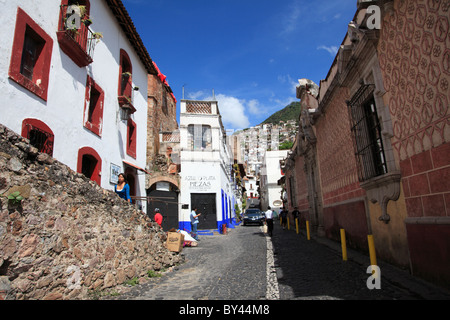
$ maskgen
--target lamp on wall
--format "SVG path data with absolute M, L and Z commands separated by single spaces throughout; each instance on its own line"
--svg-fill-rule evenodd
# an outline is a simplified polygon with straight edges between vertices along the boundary
M 136 111 L 136 110 L 132 103 L 130 99 L 126 99 L 125 101 L 123 100 L 119 100 L 120 112 L 120 117 L 122 121 L 126 121 L 130 118 L 131 114 L 135 113 Z
M 123 121 L 128 121 L 129 117 L 130 119 L 131 113 L 131 109 L 129 108 L 124 107 L 120 107 L 120 119 Z

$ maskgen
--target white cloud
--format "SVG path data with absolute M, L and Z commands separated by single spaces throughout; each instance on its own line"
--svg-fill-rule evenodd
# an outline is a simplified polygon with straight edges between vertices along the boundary
M 288 85 L 290 88 L 290 92 L 295 95 L 296 93 L 296 88 L 298 84 L 298 81 L 294 80 L 289 74 L 287 75 L 280 75 L 278 76 L 278 80 L 280 83 Z
M 261 111 L 259 105 L 259 101 L 255 99 L 248 101 L 248 109 L 250 113 L 256 115 L 260 113 L 261 113 Z
M 292 102 L 292 98 L 280 100 L 274 98 L 276 94 L 272 94 L 272 98 L 269 99 L 272 106 L 270 107 L 261 104 L 261 102 L 257 99 L 247 100 L 224 94 L 216 94 L 215 99 L 218 103 L 219 109 L 225 129 L 234 131 L 250 127 L 252 125 L 250 119 L 260 120 L 268 117 L 274 112 L 272 103 L 278 106 L 284 106 Z M 187 94 L 188 99 L 199 100 L 209 101 L 214 100 L 210 92 L 203 90 L 198 91 Z M 294 83 L 291 77 L 288 75 L 283 77 L 286 83 Z
M 283 28 L 281 33 L 282 35 L 286 35 L 291 33 L 297 29 L 300 16 L 302 12 L 300 5 L 300 1 L 295 1 L 288 6 L 288 12 L 285 13 L 283 18 L 282 21 L 282 26 Z
M 330 46 L 328 47 L 324 45 L 322 45 L 318 47 L 317 46 L 317 50 L 322 50 L 322 49 L 327 51 L 328 52 L 333 56 L 335 56 L 336 55 L 338 51 L 338 47 L 336 46 Z
M 245 113 L 246 107 L 245 108 L 246 101 L 230 96 L 222 94 L 216 95 L 216 100 L 218 101 L 220 114 L 222 115 L 222 120 L 224 125 L 226 129 L 235 129 L 246 128 L 250 126 L 250 121 Z
M 222 117 L 222 121 L 225 129 L 233 130 L 247 128 L 251 125 L 248 117 L 246 114 L 246 110 L 248 109 L 248 104 L 245 100 L 239 99 L 235 97 L 222 94 L 216 94 L 215 96 L 215 100 L 218 101 L 219 111 Z M 201 90 L 194 92 L 188 94 L 188 99 L 210 101 L 214 99 L 210 92 L 206 92 Z M 256 105 L 254 101 L 251 104 L 252 108 Z
M 194 92 L 188 92 L 187 94 L 187 98 L 190 99 L 195 100 L 205 95 L 205 92 L 201 90 Z

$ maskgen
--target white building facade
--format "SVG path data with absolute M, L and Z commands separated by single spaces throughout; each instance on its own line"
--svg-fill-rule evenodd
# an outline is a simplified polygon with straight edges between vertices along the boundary
M 83 173 L 105 189 L 114 189 L 118 173 L 125 171 L 133 196 L 145 196 L 146 141 L 147 133 L 147 75 L 154 72 L 151 60 L 121 1 L 87 0 L 12 0 L 2 5 L 1 20 L 4 26 L 0 31 L 0 82 L 1 98 L 3 102 L 0 119 L 1 123 L 25 137 L 42 152 L 48 153 L 74 170 Z M 147 204 L 142 203 L 144 211 Z
M 247 173 L 253 175 L 257 176 L 261 174 L 262 161 L 266 151 L 273 151 L 279 149 L 279 135 L 280 131 L 278 126 L 270 124 L 262 124 L 246 129 L 236 134 L 238 137 L 237 141 L 240 147 L 238 161 L 247 164 Z
M 197 207 L 197 212 L 202 214 L 199 218 L 199 229 L 215 229 L 222 230 L 223 225 L 233 227 L 235 220 L 234 206 L 236 202 L 231 174 L 232 157 L 230 148 L 226 144 L 226 133 L 222 123 L 217 101 L 201 101 L 181 100 L 180 105 L 180 158 L 181 168 L 179 224 L 181 229 L 191 230 L 190 219 L 190 212 Z
M 249 174 L 248 173 L 244 179 L 243 178 L 247 200 L 252 199 L 259 199 L 258 182 L 258 181 L 255 176 Z
M 261 208 L 265 211 L 269 205 L 273 209 L 279 211 L 282 206 L 281 193 L 282 189 L 280 185 L 278 185 L 278 181 L 284 174 L 282 171 L 280 164 L 280 160 L 286 159 L 289 150 L 280 150 L 278 151 L 266 151 L 261 172 L 260 181 L 260 192 Z

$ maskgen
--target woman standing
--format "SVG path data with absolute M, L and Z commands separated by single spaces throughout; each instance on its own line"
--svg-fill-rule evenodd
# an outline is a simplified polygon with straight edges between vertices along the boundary
M 118 183 L 115 187 L 115 191 L 119 196 L 121 198 L 126 200 L 130 203 L 132 203 L 130 195 L 130 188 L 126 181 L 125 177 L 123 173 L 120 173 L 118 176 Z

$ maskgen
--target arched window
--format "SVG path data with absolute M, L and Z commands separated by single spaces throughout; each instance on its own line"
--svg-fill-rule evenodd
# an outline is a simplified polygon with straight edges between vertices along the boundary
M 77 172 L 84 174 L 87 177 L 101 186 L 101 173 L 102 161 L 100 157 L 97 152 L 93 149 L 89 147 L 84 147 L 80 149 L 79 148 L 78 157 Z
M 127 97 L 131 99 L 132 91 L 132 74 L 133 70 L 131 62 L 129 56 L 125 50 L 121 49 L 120 52 L 120 57 L 119 80 L 119 91 L 118 95 Z
M 121 49 L 120 52 L 119 80 L 118 87 L 118 99 L 120 107 L 127 111 L 128 115 L 134 113 L 136 110 L 133 105 L 133 92 L 132 77 L 133 69 L 131 61 L 129 56 L 125 50 Z
M 35 119 L 25 119 L 22 123 L 22 136 L 30 140 L 30 144 L 38 149 L 39 152 L 46 153 L 53 157 L 54 135 L 52 131 L 46 124 L 39 120 Z

